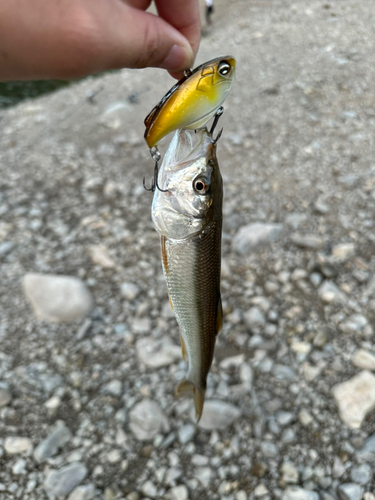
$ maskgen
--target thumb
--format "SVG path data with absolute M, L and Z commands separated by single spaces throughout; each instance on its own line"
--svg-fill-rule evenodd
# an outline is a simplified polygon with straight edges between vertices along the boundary
M 194 61 L 193 51 L 187 39 L 176 29 L 161 18 L 149 13 L 122 4 L 122 14 L 115 26 L 111 25 L 113 65 L 117 67 L 139 68 L 152 67 L 158 67 L 173 72 L 178 72 L 191 67 Z

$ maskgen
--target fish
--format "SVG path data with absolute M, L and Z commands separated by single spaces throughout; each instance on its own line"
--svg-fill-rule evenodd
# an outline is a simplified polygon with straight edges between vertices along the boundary
M 222 217 L 223 184 L 216 153 L 216 142 L 205 126 L 196 132 L 184 129 L 177 130 L 174 135 L 161 165 L 158 178 L 160 189 L 155 190 L 152 205 L 152 219 L 154 227 L 161 237 L 162 266 L 168 289 L 169 300 L 179 325 L 182 355 L 189 365 L 187 375 L 177 386 L 175 395 L 193 394 L 197 423 L 202 416 L 207 378 L 213 359 L 216 338 L 221 329 L 223 315 L 220 288 Z
M 176 83 L 152 110 L 144 121 L 146 128 L 144 136 L 149 148 L 155 147 L 162 138 L 171 132 L 181 128 L 196 129 L 203 127 L 215 114 L 224 101 L 231 88 L 235 74 L 236 60 L 231 56 L 226 56 L 213 59 L 197 67 Z

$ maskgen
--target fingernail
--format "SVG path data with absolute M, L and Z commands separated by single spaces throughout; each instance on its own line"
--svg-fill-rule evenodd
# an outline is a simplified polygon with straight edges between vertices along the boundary
M 175 44 L 173 45 L 164 61 L 161 63 L 159 67 L 171 71 L 177 71 L 185 69 L 188 69 L 191 65 L 193 58 L 193 53 L 190 47 L 190 50 L 185 47 L 180 46 Z

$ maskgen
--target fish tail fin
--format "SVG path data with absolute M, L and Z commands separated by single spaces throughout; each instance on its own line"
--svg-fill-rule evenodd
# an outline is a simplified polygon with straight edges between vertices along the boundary
M 205 394 L 205 390 L 201 389 L 196 386 L 190 381 L 184 378 L 178 385 L 176 389 L 176 396 L 191 394 L 193 395 L 196 413 L 197 424 L 201 417 L 203 409 Z

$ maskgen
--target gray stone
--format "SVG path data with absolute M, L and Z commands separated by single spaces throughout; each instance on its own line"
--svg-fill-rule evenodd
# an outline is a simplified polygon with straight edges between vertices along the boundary
M 302 213 L 291 213 L 286 216 L 285 221 L 286 224 L 294 229 L 298 229 L 298 227 L 302 225 L 307 219 L 307 215 Z
M 339 327 L 342 332 L 347 333 L 349 334 L 358 332 L 362 330 L 368 323 L 368 322 L 367 318 L 360 314 L 353 314 L 345 321 L 340 324 Z
M 353 467 L 350 472 L 350 476 L 353 482 L 362 485 L 364 485 L 368 483 L 372 480 L 373 475 L 372 468 L 367 463 Z
M 246 325 L 249 329 L 251 332 L 255 333 L 259 332 L 259 330 L 265 326 L 266 322 L 265 317 L 262 311 L 257 307 L 252 307 L 252 308 L 244 313 L 244 318 Z
M 30 439 L 26 437 L 12 436 L 6 438 L 4 444 L 4 448 L 6 452 L 11 455 L 25 453 L 29 452 L 32 448 L 32 443 Z
M 0 259 L 4 258 L 9 254 L 10 254 L 13 249 L 14 249 L 16 245 L 14 242 L 8 241 L 0 244 Z
M 347 299 L 344 293 L 339 290 L 335 284 L 331 281 L 326 281 L 318 288 L 318 294 L 322 301 L 329 304 L 331 303 L 340 304 L 344 304 Z
M 297 484 L 299 480 L 299 473 L 297 469 L 294 465 L 293 463 L 286 461 L 281 465 L 280 469 L 281 477 L 281 481 L 285 484 Z
M 181 348 L 173 343 L 169 337 L 164 337 L 160 339 L 155 339 L 151 337 L 141 337 L 136 343 L 137 354 L 140 360 L 148 366 L 152 368 L 159 368 L 164 366 L 168 366 L 181 359 Z
M 96 491 L 95 486 L 94 484 L 87 484 L 89 485 L 84 485 L 76 487 L 70 494 L 67 500 L 92 500 L 95 496 Z
M 359 368 L 372 371 L 375 370 L 375 354 L 372 353 L 364 349 L 358 349 L 352 356 L 351 361 L 353 365 L 358 367 Z
M 186 486 L 184 485 L 179 485 L 172 488 L 169 492 L 169 496 L 170 500 L 188 500 L 189 496 L 188 490 Z
M 209 467 L 199 467 L 195 469 L 194 476 L 202 485 L 203 487 L 207 488 L 209 485 L 213 475 L 212 469 Z
M 234 250 L 241 254 L 246 254 L 272 242 L 278 237 L 283 228 L 283 224 L 274 224 L 254 223 L 241 227 L 234 237 L 232 242 L 232 246 Z
M 277 456 L 279 452 L 277 445 L 275 443 L 267 441 L 263 441 L 260 446 L 263 457 L 264 456 L 268 458 L 272 458 Z
M 93 302 L 92 297 L 88 289 L 80 279 L 69 276 L 40 274 L 36 273 L 30 273 L 25 275 L 23 282 L 24 291 L 32 306 L 35 313 L 44 319 L 57 322 L 66 322 L 81 319 L 87 315 L 93 306 Z
M 181 444 L 185 444 L 191 440 L 195 434 L 196 430 L 196 426 L 195 426 L 191 424 L 187 424 L 178 428 L 178 437 Z
M 207 400 L 204 405 L 203 412 L 201 419 L 199 422 L 198 426 L 204 429 L 211 430 L 218 429 L 222 429 L 232 424 L 241 414 L 240 410 L 236 407 L 228 403 L 218 400 Z
M 49 434 L 37 447 L 34 452 L 34 457 L 37 462 L 40 463 L 48 459 L 56 454 L 58 450 L 68 443 L 72 436 L 72 433 L 63 421 L 58 421 L 52 430 Z
M 359 428 L 367 414 L 375 408 L 375 376 L 368 371 L 362 371 L 347 381 L 337 384 L 332 388 L 332 392 L 338 406 L 341 419 L 348 425 L 353 428 Z
M 314 235 L 303 235 L 299 233 L 295 233 L 290 236 L 291 241 L 295 244 L 295 245 L 305 249 L 314 250 L 318 250 L 323 247 L 323 242 L 322 238 L 319 237 Z
M 319 494 L 313 491 L 312 491 L 295 486 L 291 487 L 288 487 L 284 492 L 281 498 L 283 500 L 319 500 Z
M 112 258 L 110 257 L 108 249 L 103 245 L 93 245 L 89 247 L 89 252 L 92 262 L 97 265 L 105 269 L 111 269 L 116 267 L 116 264 Z
M 353 483 L 346 483 L 339 485 L 337 489 L 337 493 L 340 500 L 361 500 L 364 491 L 362 487 L 360 485 Z
M 133 407 L 129 414 L 130 420 L 130 428 L 138 440 L 143 441 L 152 439 L 160 432 L 169 432 L 169 426 L 168 421 L 164 413 L 156 402 L 149 399 L 144 399 Z
M 57 496 L 66 496 L 74 490 L 85 478 L 88 472 L 87 468 L 81 462 L 75 462 L 58 470 L 51 470 L 48 472 L 45 480 L 43 486 L 48 496 L 52 499 Z
M 26 474 L 26 469 L 25 471 L 26 464 L 26 460 L 25 460 L 22 458 L 21 458 L 17 460 L 12 467 L 12 473 L 16 475 L 21 475 Z
M 121 284 L 120 292 L 122 297 L 129 301 L 133 301 L 139 294 L 140 293 L 140 289 L 136 284 L 129 282 L 125 282 Z
M 375 459 L 375 433 L 366 439 L 366 440 L 362 449 L 358 451 L 358 455 L 362 457 L 367 460 L 371 460 Z
M 0 388 L 0 408 L 9 404 L 12 398 L 10 391 L 8 389 L 1 387 Z
M 155 498 L 157 495 L 157 489 L 155 485 L 152 481 L 148 480 L 143 484 L 141 488 L 141 492 L 145 495 L 151 498 Z
M 340 261 L 344 262 L 348 260 L 355 255 L 355 249 L 356 251 L 355 244 L 353 243 L 344 243 L 336 245 L 332 248 L 332 255 Z
M 114 379 L 109 382 L 103 387 L 103 392 L 111 395 L 115 397 L 120 397 L 122 394 L 123 390 L 122 383 L 119 379 Z

